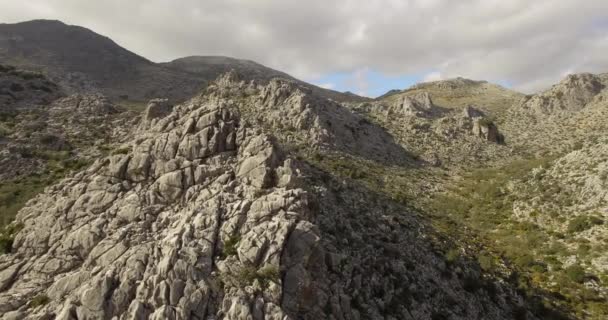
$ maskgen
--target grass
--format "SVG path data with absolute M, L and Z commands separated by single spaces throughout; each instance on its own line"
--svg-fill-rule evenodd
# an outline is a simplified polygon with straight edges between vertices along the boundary
M 567 229 L 568 233 L 576 233 L 584 231 L 596 225 L 600 225 L 604 223 L 600 217 L 594 216 L 581 216 L 576 217 L 569 221 Z
M 47 186 L 56 181 L 56 177 L 51 175 L 47 176 L 32 175 L 23 178 L 0 182 L 0 227 L 8 225 L 9 223 L 13 221 L 17 213 L 25 204 L 29 200 L 39 193 Z
M 235 235 L 226 240 L 224 244 L 224 248 L 221 255 L 224 259 L 229 256 L 233 256 L 238 254 L 237 253 L 238 244 L 241 240 L 239 235 Z

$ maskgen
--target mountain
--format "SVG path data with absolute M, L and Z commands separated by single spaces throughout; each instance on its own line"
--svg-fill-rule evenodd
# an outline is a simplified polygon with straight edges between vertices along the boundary
M 47 73 L 50 78 L 67 89 L 68 93 L 83 93 L 100 92 L 113 99 L 140 101 L 155 98 L 168 98 L 174 101 L 182 101 L 191 97 L 203 87 L 222 73 L 235 69 L 253 79 L 268 79 L 274 76 L 291 77 L 253 62 L 223 57 L 193 57 L 178 59 L 169 63 L 154 63 L 123 48 L 110 39 L 83 27 L 67 25 L 59 21 L 43 20 L 34 20 L 15 24 L 0 24 L 0 63 Z M 337 100 L 364 100 L 362 98 L 308 85 L 322 94 Z
M 257 80 L 268 81 L 274 78 L 281 78 L 291 80 L 309 88 L 317 95 L 330 99 L 343 102 L 349 101 L 356 102 L 367 101 L 371 99 L 358 96 L 348 92 L 344 93 L 326 89 L 301 81 L 285 73 L 264 66 L 252 61 L 219 56 L 192 56 L 178 59 L 162 64 L 168 68 L 182 71 L 194 74 L 198 78 L 202 78 L 207 81 L 211 81 L 223 74 L 232 70 L 236 71 L 242 77 L 247 80 Z
M 479 81 L 462 78 L 458 78 L 429 82 L 417 84 L 407 89 L 399 91 L 392 91 L 376 99 L 377 100 L 389 102 L 393 100 L 401 98 L 402 96 L 415 95 L 421 92 L 426 92 L 430 94 L 437 105 L 449 108 L 456 107 L 460 108 L 471 105 L 496 115 L 500 114 L 524 96 L 523 94 L 486 81 Z
M 192 94 L 201 87 L 201 82 L 192 77 L 161 67 L 119 46 L 111 40 L 82 27 L 66 25 L 60 21 L 36 20 L 22 23 L 0 25 L 0 62 L 47 73 L 51 79 L 68 89 L 69 92 L 90 92 L 98 90 L 113 98 L 125 98 L 138 100 L 156 97 L 183 98 Z
M 3 33 L 2 51 L 17 67 L 0 66 L 0 319 L 429 319 L 604 319 L 608 317 L 607 208 L 608 149 L 605 135 L 608 129 L 608 78 L 606 74 L 574 74 L 539 94 L 525 95 L 491 83 L 460 78 L 420 84 L 372 100 L 321 89 L 251 61 L 220 57 L 189 57 L 162 64 L 148 62 L 85 29 L 55 22 L 37 21 L 18 26 L 49 25 L 92 38 L 107 66 L 119 65 L 111 77 L 124 77 L 123 87 L 99 86 L 102 70 L 82 72 L 82 86 L 69 85 L 64 71 L 97 56 L 94 52 L 57 59 L 58 49 L 44 39 L 25 41 L 14 33 Z M 139 111 L 117 95 L 146 99 L 143 89 L 161 84 L 154 74 L 170 75 L 197 86 L 179 87 L 160 98 L 138 103 Z M 151 72 L 149 84 L 120 74 L 127 70 Z M 70 39 L 57 30 L 56 39 Z
M 79 318 L 200 318 L 215 316 L 228 319 L 321 318 L 367 319 L 388 316 L 401 319 L 439 318 L 469 319 L 481 315 L 492 319 L 535 318 L 527 309 L 523 296 L 509 285 L 483 276 L 480 269 L 464 257 L 446 262 L 431 240 L 436 232 L 402 204 L 350 180 L 346 181 L 297 156 L 311 155 L 312 148 L 300 153 L 289 152 L 287 146 L 311 147 L 314 141 L 326 143 L 315 150 L 328 156 L 359 149 L 358 158 L 374 157 L 374 150 L 366 150 L 366 143 L 351 141 L 357 134 L 363 139 L 378 139 L 375 135 L 366 136 L 345 117 L 349 109 L 324 98 L 311 96 L 306 87 L 274 80 L 267 84 L 243 82 L 233 73 L 220 78 L 194 99 L 169 109 L 162 101 L 149 105 L 137 134 L 124 153 L 101 158 L 86 170 L 66 178 L 29 202 L 16 218 L 17 232 L 9 255 L 0 256 L 0 311 L 13 318 L 56 317 L 60 319 Z M 291 110 L 305 117 L 298 119 L 280 116 L 256 117 L 264 110 Z M 273 136 L 264 125 L 286 128 L 281 136 Z M 365 132 L 379 130 L 372 124 L 362 124 Z M 332 119 L 330 127 L 320 127 L 328 118 Z M 304 140 L 290 140 L 290 133 Z M 391 143 L 380 139 L 374 143 Z

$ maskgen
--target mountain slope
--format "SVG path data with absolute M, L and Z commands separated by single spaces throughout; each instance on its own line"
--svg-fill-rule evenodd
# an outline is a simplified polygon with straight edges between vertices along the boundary
M 68 93 L 87 93 L 99 91 L 112 99 L 143 100 L 155 98 L 168 98 L 174 101 L 182 101 L 191 97 L 209 82 L 221 74 L 234 69 L 252 79 L 267 80 L 276 76 L 293 79 L 285 73 L 279 72 L 250 61 L 221 57 L 191 57 L 179 59 L 168 63 L 156 64 L 121 47 L 111 40 L 83 27 L 67 25 L 59 21 L 41 20 L 34 20 L 15 24 L 0 24 L 0 63 L 8 64 L 27 69 L 47 72 L 51 79 L 68 89 Z M 308 85 L 320 94 L 341 101 L 360 101 L 365 99 L 351 94 L 345 94 Z
M 548 90 L 537 94 L 524 97 L 510 108 L 501 123 L 508 142 L 522 153 L 530 155 L 547 153 L 560 154 L 570 151 L 582 143 L 604 135 L 608 127 L 605 118 L 608 111 L 608 74 L 577 74 L 568 76 Z
M 306 86 L 316 95 L 342 102 L 356 102 L 367 101 L 371 99 L 358 96 L 351 93 L 342 93 L 322 88 L 316 86 L 297 79 L 285 73 L 264 66 L 252 61 L 219 56 L 191 56 L 177 59 L 162 65 L 172 69 L 179 70 L 192 73 L 208 81 L 214 80 L 220 75 L 233 70 L 246 80 L 254 80 L 268 81 L 273 78 L 282 78 L 297 82 L 298 84 Z
M 510 107 L 524 96 L 523 94 L 507 89 L 501 86 L 484 81 L 477 81 L 461 78 L 451 79 L 417 84 L 408 89 L 400 91 L 393 91 L 375 100 L 391 103 L 396 100 L 401 99 L 405 96 L 414 96 L 422 92 L 426 92 L 432 96 L 435 103 L 440 106 L 448 108 L 462 108 L 470 105 L 498 117 Z
M 59 21 L 36 20 L 27 22 L 12 24 L 0 24 L 0 61 L 24 68 L 47 72 L 52 79 L 72 92 L 94 92 L 99 90 L 112 98 L 120 97 L 137 100 L 159 97 L 166 97 L 174 99 L 184 99 L 200 89 L 201 82 L 180 72 L 161 67 L 119 46 L 111 40 L 82 27 L 66 25 Z
M 475 318 L 510 319 L 516 316 L 534 318 L 526 309 L 525 299 L 505 284 L 486 278 L 467 260 L 446 262 L 427 239 L 433 237 L 433 231 L 401 204 L 349 181 L 341 181 L 289 155 L 263 126 L 259 126 L 247 111 L 269 103 L 286 109 L 285 101 L 271 97 L 299 96 L 302 88 L 267 84 L 243 89 L 244 83 L 231 81 L 232 75 L 209 87 L 206 93 L 170 110 L 161 104 L 150 104 L 138 135 L 126 153 L 100 159 L 88 169 L 49 188 L 20 212 L 14 228 L 22 228 L 16 235 L 11 254 L 0 256 L 0 311 L 7 317 L 33 319 L 40 317 L 77 318 L 171 319 L 216 317 L 227 319 L 376 319 L 390 317 L 401 319 Z M 328 134 L 336 144 L 342 139 L 335 132 Z M 343 119 L 335 117 L 333 126 L 342 126 Z M 332 103 L 319 97 L 317 103 Z M 252 99 L 235 99 L 250 94 Z

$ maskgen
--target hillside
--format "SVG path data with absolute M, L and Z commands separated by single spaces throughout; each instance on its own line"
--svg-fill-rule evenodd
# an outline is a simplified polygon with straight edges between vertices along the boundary
M 209 82 L 220 75 L 233 69 L 252 79 L 267 80 L 275 76 L 292 77 L 250 61 L 221 57 L 187 57 L 167 63 L 154 63 L 123 48 L 110 39 L 83 27 L 67 25 L 59 21 L 45 20 L 34 20 L 15 24 L 0 24 L 0 63 L 16 66 L 21 68 L 43 72 L 70 93 L 101 93 L 115 100 L 140 101 L 155 98 L 168 98 L 174 101 L 182 101 L 191 97 Z M 309 85 L 322 95 L 341 101 L 360 100 L 364 99 L 356 96 L 332 91 Z
M 171 69 L 178 70 L 194 74 L 198 78 L 208 81 L 212 81 L 221 75 L 230 71 L 235 71 L 246 80 L 254 80 L 266 82 L 274 78 L 281 78 L 291 80 L 309 88 L 317 95 L 330 99 L 342 102 L 356 102 L 370 100 L 367 98 L 358 96 L 351 93 L 343 93 L 318 87 L 314 85 L 299 80 L 285 73 L 264 66 L 253 61 L 219 56 L 192 56 L 174 60 L 170 62 L 161 64 Z
M 252 61 L 216 56 L 191 56 L 158 65 L 89 30 L 55 21 L 37 21 L 0 25 L 0 172 L 0 319 L 387 319 L 490 319 L 596 319 L 608 318 L 608 139 L 608 74 L 573 74 L 543 92 L 527 96 L 488 82 L 460 78 L 419 84 L 372 100 L 319 88 Z
M 183 318 L 216 315 L 231 319 L 297 318 L 312 319 L 335 317 L 350 319 L 377 318 L 387 315 L 397 318 L 434 318 L 447 315 L 455 319 L 467 319 L 483 314 L 494 319 L 511 319 L 515 314 L 533 319 L 524 297 L 507 284 L 484 276 L 473 261 L 445 261 L 432 239 L 439 236 L 407 207 L 350 180 L 343 181 L 286 151 L 289 136 L 275 137 L 254 116 L 265 108 L 288 111 L 291 106 L 305 107 L 299 114 L 311 120 L 294 127 L 293 133 L 310 132 L 298 145 L 305 146 L 318 139 L 328 143 L 317 151 L 344 153 L 355 132 L 327 131 L 317 125 L 323 111 L 333 118 L 332 127 L 343 128 L 347 125 L 336 114 L 346 114 L 349 110 L 335 104 L 328 112 L 304 102 L 308 100 L 332 106 L 332 101 L 308 95 L 305 87 L 277 82 L 262 85 L 242 82 L 232 73 L 212 84 L 203 94 L 170 110 L 160 105 L 151 105 L 135 139 L 129 144 L 125 153 L 101 158 L 86 170 L 70 176 L 35 198 L 18 214 L 15 225 L 19 228 L 9 255 L 0 256 L 0 311 L 16 318 L 60 317 L 99 318 Z M 374 154 L 363 143 L 357 157 L 365 158 Z M 280 125 L 270 118 L 266 125 Z M 377 130 L 369 123 L 367 130 Z
M 396 91 L 378 98 L 375 100 L 391 103 L 406 96 L 414 96 L 422 92 L 426 92 L 430 94 L 437 105 L 448 108 L 462 108 L 468 106 L 473 106 L 498 117 L 510 107 L 525 95 L 505 88 L 501 86 L 484 81 L 478 81 L 460 78 L 446 80 L 436 81 L 417 84 L 406 90 Z

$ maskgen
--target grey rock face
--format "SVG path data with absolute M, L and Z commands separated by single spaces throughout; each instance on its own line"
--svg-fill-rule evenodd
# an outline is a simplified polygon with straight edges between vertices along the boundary
M 236 109 L 224 106 L 202 105 L 196 100 L 182 106 L 168 117 L 161 119 L 129 154 L 112 156 L 98 161 L 90 168 L 47 190 L 45 194 L 33 200 L 16 219 L 26 227 L 15 240 L 14 254 L 0 257 L 0 284 L 5 291 L 0 294 L 0 309 L 2 313 L 27 311 L 27 318 L 56 314 L 60 318 L 96 319 L 123 318 L 179 319 L 202 318 L 214 314 L 225 314 L 227 318 L 239 319 L 255 310 L 258 318 L 265 313 L 276 318 L 284 318 L 280 305 L 297 293 L 282 293 L 278 273 L 282 266 L 281 258 L 289 260 L 284 272 L 291 274 L 293 269 L 307 274 L 308 258 L 287 259 L 286 248 L 289 234 L 305 234 L 310 231 L 297 222 L 307 217 L 307 193 L 301 189 L 277 185 L 278 181 L 293 180 L 298 172 L 268 138 L 240 125 Z M 27 310 L 28 301 L 42 292 L 53 301 L 45 307 Z M 232 237 L 240 239 L 236 252 L 225 245 Z M 237 285 L 221 287 L 221 281 Z M 249 310 L 254 301 L 257 308 Z
M 274 138 L 247 123 L 250 118 L 240 114 L 253 104 L 263 110 L 279 109 L 270 118 L 299 106 L 303 115 L 286 121 L 320 120 L 321 114 L 305 118 L 320 106 L 284 102 L 306 100 L 299 91 L 277 82 L 258 88 L 227 81 L 204 95 L 176 107 L 167 115 L 158 117 L 148 129 L 140 130 L 128 152 L 100 159 L 87 169 L 48 188 L 18 213 L 17 222 L 24 226 L 15 239 L 12 254 L 0 256 L 0 311 L 2 318 L 115 319 L 430 319 L 442 314 L 455 319 L 510 319 L 522 298 L 508 288 L 498 285 L 493 299 L 483 292 L 467 291 L 462 283 L 463 271 L 448 269 L 442 257 L 434 253 L 428 240 L 427 227 L 400 205 L 369 190 L 329 178 L 286 154 Z M 236 100 L 229 90 L 259 90 L 248 99 Z M 341 141 L 336 129 L 328 134 L 330 144 Z M 330 114 L 347 118 L 346 110 Z M 40 297 L 48 299 L 48 303 L 34 304 Z M 317 130 L 319 126 L 304 127 Z
M 391 106 L 386 110 L 387 114 L 393 113 L 398 115 L 415 116 L 422 117 L 431 115 L 434 110 L 434 105 L 429 94 L 425 91 L 414 96 L 405 96 L 399 101 L 395 104 Z
M 555 114 L 572 112 L 581 110 L 587 104 L 592 101 L 594 97 L 606 87 L 606 80 L 597 75 L 585 73 L 581 74 L 573 74 L 569 75 L 559 83 L 555 85 L 550 89 L 540 94 L 525 98 L 521 104 L 521 109 L 531 111 L 537 114 L 546 116 Z
M 232 72 L 221 77 L 207 88 L 207 93 L 217 99 L 224 99 L 239 103 L 244 117 L 250 122 L 261 127 L 272 128 L 272 132 L 283 140 L 291 144 L 298 145 L 314 146 L 322 150 L 335 150 L 386 163 L 402 163 L 408 161 L 409 155 L 403 148 L 396 144 L 393 138 L 382 128 L 373 124 L 361 115 L 356 114 L 341 104 L 315 95 L 311 89 L 302 86 L 295 82 L 282 79 L 274 79 L 264 86 L 257 83 L 240 81 L 236 73 Z

